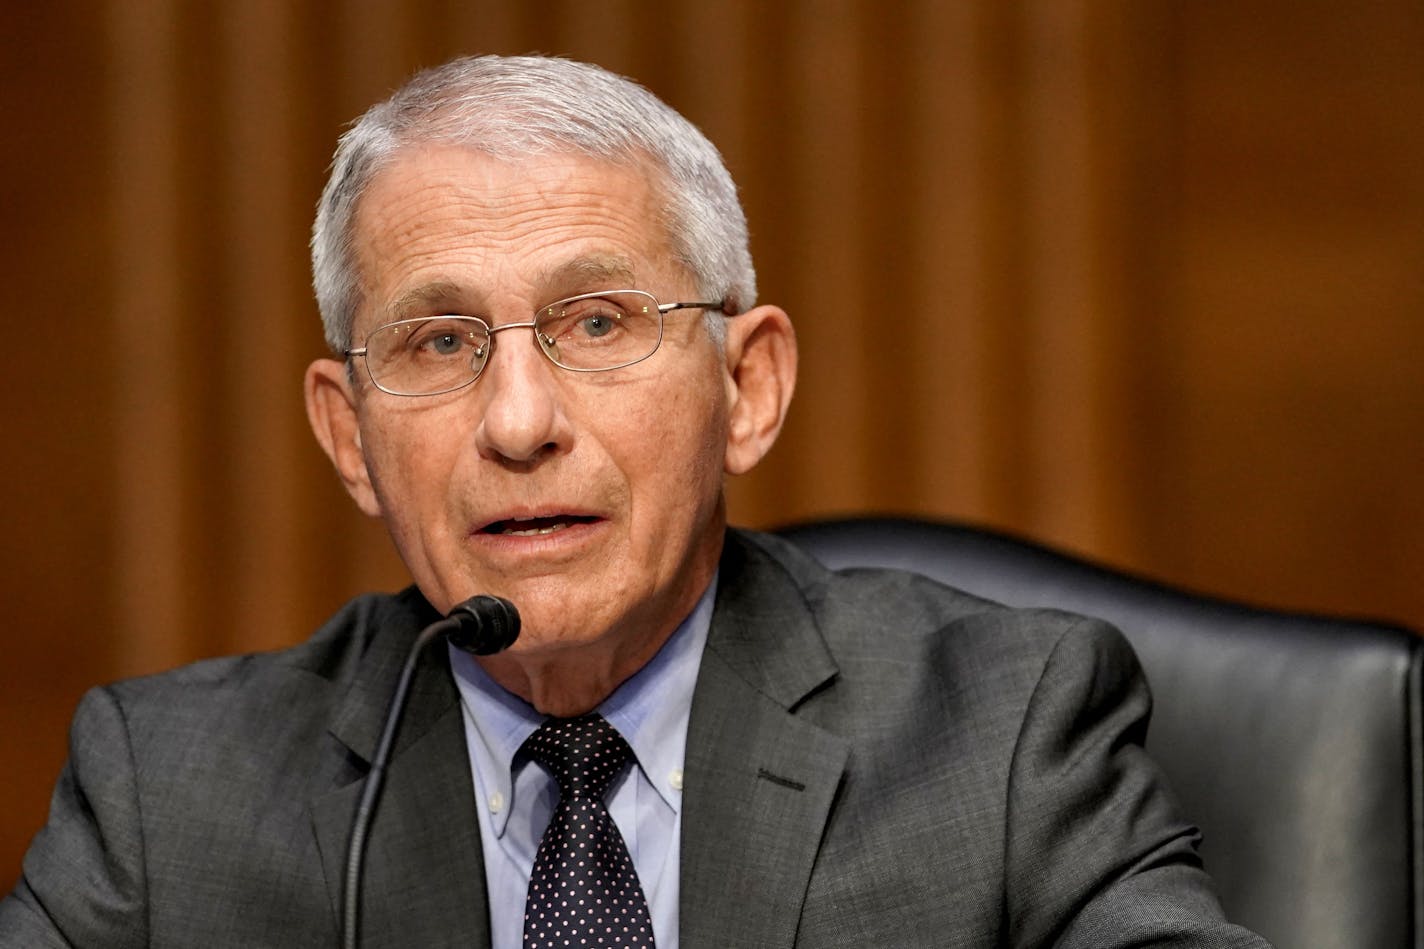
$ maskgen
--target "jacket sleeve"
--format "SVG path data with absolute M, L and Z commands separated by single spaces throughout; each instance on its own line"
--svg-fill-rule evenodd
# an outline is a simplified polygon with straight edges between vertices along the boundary
M 1225 921 L 1213 887 L 1197 856 L 1198 830 L 1182 817 L 1161 775 L 1142 747 L 1152 706 L 1147 684 L 1131 649 L 1115 629 L 1099 621 L 1082 620 L 1066 631 L 1048 656 L 1024 717 L 1011 764 L 1006 830 L 1007 918 L 1012 946 L 1075 949 L 1151 946 L 1269 949 L 1265 940 Z
M 12 893 L 0 903 L 0 948 L 5 949 L 48 949 L 52 947 L 120 949 L 145 946 L 148 941 L 142 829 L 132 752 L 122 709 L 108 689 L 92 689 L 81 702 L 71 728 L 69 756 L 54 793 L 48 822 L 34 840 L 23 861 L 23 875 Z

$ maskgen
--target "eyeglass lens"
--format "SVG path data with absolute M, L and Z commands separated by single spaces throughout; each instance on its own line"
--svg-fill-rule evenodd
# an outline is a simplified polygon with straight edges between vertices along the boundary
M 618 291 L 584 295 L 545 306 L 535 316 L 533 329 L 540 348 L 557 366 L 576 371 L 597 371 L 620 368 L 645 358 L 657 349 L 661 338 L 661 320 L 655 297 L 640 291 Z M 485 367 L 491 348 L 491 331 L 485 323 L 474 317 L 444 316 L 390 323 L 375 330 L 366 341 L 366 362 L 373 380 L 385 391 L 406 395 L 436 394 L 468 385 Z

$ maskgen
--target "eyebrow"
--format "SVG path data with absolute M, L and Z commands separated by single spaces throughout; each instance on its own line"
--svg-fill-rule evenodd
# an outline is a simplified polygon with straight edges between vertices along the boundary
M 467 291 L 458 284 L 447 281 L 437 281 L 410 289 L 395 300 L 387 310 L 392 318 L 398 320 L 414 315 L 416 311 L 426 310 L 433 305 L 438 309 L 460 308 L 468 296 Z
M 580 256 L 540 272 L 538 282 L 540 286 L 557 287 L 560 291 L 569 290 L 608 289 L 591 287 L 590 283 L 616 281 L 626 285 L 614 289 L 631 289 L 635 279 L 633 263 L 626 257 L 614 254 Z
M 621 285 L 615 289 L 632 289 L 635 282 L 634 267 L 627 257 L 614 254 L 580 256 L 539 272 L 536 278 L 536 285 L 553 288 L 552 295 L 598 289 L 594 284 L 615 282 Z M 439 280 L 407 290 L 387 308 L 391 319 L 402 320 L 436 309 L 456 311 L 477 310 L 479 306 L 470 307 L 471 299 L 482 300 L 484 295 L 452 281 Z

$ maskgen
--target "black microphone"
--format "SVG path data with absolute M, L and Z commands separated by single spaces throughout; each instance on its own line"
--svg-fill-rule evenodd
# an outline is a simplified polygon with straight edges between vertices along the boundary
M 489 595 L 479 595 L 452 607 L 448 618 L 458 619 L 458 625 L 446 633 L 449 643 L 473 655 L 491 655 L 509 647 L 517 639 L 520 629 L 520 617 L 514 605 L 506 599 Z
M 453 607 L 447 616 L 423 629 L 411 647 L 391 700 L 383 728 L 353 821 L 347 851 L 342 930 L 344 949 L 357 949 L 359 927 L 359 896 L 366 841 L 384 780 L 386 768 L 418 660 L 425 647 L 443 634 L 455 646 L 474 655 L 490 655 L 508 647 L 517 639 L 521 624 L 518 611 L 509 600 L 489 595 L 477 595 Z

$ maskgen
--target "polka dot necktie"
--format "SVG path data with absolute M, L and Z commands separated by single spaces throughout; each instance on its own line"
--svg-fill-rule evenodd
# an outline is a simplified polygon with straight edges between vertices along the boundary
M 626 846 L 602 799 L 633 753 L 620 734 L 601 715 L 591 714 L 577 718 L 547 720 L 524 744 L 522 750 L 552 773 L 560 788 L 560 799 L 537 849 L 527 896 L 523 940 L 524 949 L 558 949 L 562 947 L 655 947 L 647 902 Z

